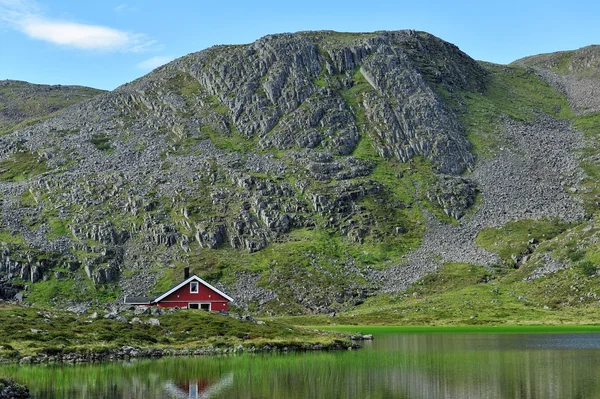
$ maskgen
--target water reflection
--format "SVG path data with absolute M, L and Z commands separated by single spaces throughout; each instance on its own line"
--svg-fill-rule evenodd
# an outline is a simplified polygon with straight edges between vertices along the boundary
M 233 385 L 233 373 L 230 373 L 217 381 L 210 381 L 207 379 L 200 379 L 196 380 L 182 381 L 175 383 L 171 381 L 167 381 L 164 386 L 164 389 L 169 398 L 182 399 L 211 399 L 224 392 Z
M 0 367 L 0 375 L 7 374 L 30 386 L 34 398 L 249 398 L 411 398 L 498 398 L 600 398 L 600 334 L 382 334 L 360 351 L 267 355 L 246 355 L 233 357 L 164 359 L 99 365 L 70 366 Z

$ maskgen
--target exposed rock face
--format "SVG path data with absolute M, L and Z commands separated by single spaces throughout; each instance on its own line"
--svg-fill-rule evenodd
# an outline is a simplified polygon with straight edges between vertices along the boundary
M 20 278 L 31 284 L 50 279 L 72 279 L 84 285 L 118 284 L 122 295 L 141 295 L 152 289 L 164 271 L 190 264 L 195 270 L 239 299 L 239 304 L 277 313 L 334 312 L 359 303 L 383 288 L 394 292 L 438 265 L 439 259 L 491 264 L 494 256 L 472 245 L 479 229 L 517 217 L 552 215 L 571 220 L 581 216 L 580 207 L 561 190 L 562 174 L 573 170 L 568 154 L 578 143 L 564 141 L 560 133 L 570 128 L 545 118 L 533 127 L 506 122 L 506 136 L 515 142 L 524 141 L 525 152 L 536 157 L 520 159 L 518 143 L 499 157 L 477 163 L 455 107 L 453 93 L 479 93 L 485 90 L 489 72 L 454 46 L 423 32 L 403 31 L 354 34 L 323 32 L 271 35 L 244 46 L 218 46 L 180 58 L 127 85 L 74 105 L 51 118 L 0 137 L 0 250 L 0 277 Z M 553 145 L 561 145 L 551 167 L 538 167 L 539 151 L 526 146 L 537 141 L 544 153 Z M 459 225 L 441 224 L 423 208 L 460 220 Z M 480 193 L 483 207 L 470 216 L 467 211 Z M 282 260 L 272 253 L 283 249 L 291 256 Z M 514 189 L 521 198 L 500 192 Z M 516 184 L 522 178 L 527 188 Z

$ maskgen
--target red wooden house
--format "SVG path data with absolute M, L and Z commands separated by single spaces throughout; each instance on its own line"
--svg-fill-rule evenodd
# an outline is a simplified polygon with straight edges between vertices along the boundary
M 128 297 L 124 299 L 126 304 L 153 306 L 154 305 L 159 307 L 166 308 L 178 306 L 182 308 L 199 309 L 210 311 L 228 311 L 228 304 L 234 300 L 229 296 L 195 275 L 189 277 L 187 267 L 185 273 L 185 280 L 161 295 L 155 298 L 141 297 Z

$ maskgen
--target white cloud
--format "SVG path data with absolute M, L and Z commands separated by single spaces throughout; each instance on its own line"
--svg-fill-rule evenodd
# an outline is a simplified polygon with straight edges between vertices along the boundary
M 137 67 L 141 69 L 147 70 L 151 70 L 163 65 L 173 60 L 176 57 L 168 56 L 156 56 L 148 59 L 137 64 Z
M 141 52 L 156 49 L 158 43 L 154 40 L 149 40 L 145 35 L 125 31 L 99 25 L 83 24 L 78 22 L 54 20 L 43 16 L 39 11 L 36 5 L 26 0 L 0 0 L 0 20 L 7 22 L 15 29 L 34 39 L 40 40 L 67 47 L 89 50 L 133 52 Z
M 131 41 L 130 34 L 114 29 L 101 26 L 87 25 L 68 22 L 56 22 L 35 18 L 20 22 L 20 28 L 22 32 L 32 38 L 47 41 L 55 44 L 73 47 L 83 49 L 109 50 L 125 48 Z

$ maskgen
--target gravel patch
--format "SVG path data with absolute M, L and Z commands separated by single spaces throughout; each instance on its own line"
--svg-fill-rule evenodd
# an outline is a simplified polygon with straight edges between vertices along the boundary
M 474 241 L 480 231 L 486 227 L 502 225 L 512 220 L 525 219 L 538 219 L 544 217 L 558 217 L 567 221 L 581 220 L 584 216 L 583 207 L 576 198 L 568 194 L 567 187 L 575 187 L 579 178 L 577 171 L 578 165 L 572 150 L 582 146 L 583 142 L 582 134 L 572 128 L 568 122 L 558 120 L 544 115 L 539 117 L 533 125 L 506 119 L 501 138 L 505 145 L 499 149 L 493 157 L 481 159 L 476 163 L 475 169 L 469 177 L 478 184 L 483 199 L 472 215 L 462 218 L 459 225 L 442 224 L 429 215 L 425 235 L 421 246 L 407 255 L 404 263 L 371 275 L 372 279 L 383 282 L 383 292 L 401 291 L 425 275 L 436 270 L 441 265 L 448 262 L 461 262 L 487 266 L 501 261 L 498 256 L 477 247 Z

